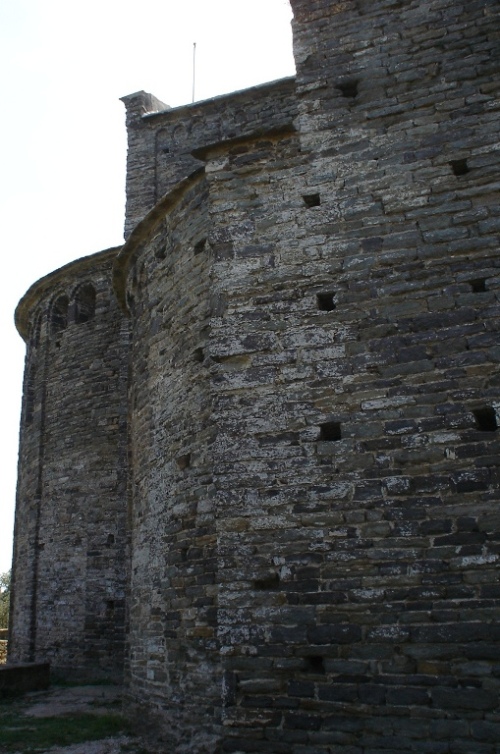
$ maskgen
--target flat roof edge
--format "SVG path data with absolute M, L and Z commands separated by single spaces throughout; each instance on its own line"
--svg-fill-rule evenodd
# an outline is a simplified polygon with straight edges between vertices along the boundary
M 267 89 L 271 90 L 280 87 L 280 85 L 289 85 L 294 84 L 296 80 L 296 76 L 289 76 L 269 82 L 262 83 L 251 87 L 215 96 L 214 97 L 185 104 L 154 111 L 146 112 L 141 115 L 142 119 L 147 120 L 159 116 L 177 113 L 183 110 L 191 110 L 201 107 L 205 107 L 213 103 L 221 102 L 225 100 L 241 98 L 252 93 L 261 93 Z

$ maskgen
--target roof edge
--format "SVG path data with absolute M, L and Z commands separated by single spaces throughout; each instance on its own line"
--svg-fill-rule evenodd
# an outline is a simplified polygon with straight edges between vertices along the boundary
M 136 226 L 116 257 L 113 270 L 113 287 L 118 303 L 125 314 L 129 314 L 126 298 L 126 284 L 129 267 L 142 250 L 143 243 L 150 234 L 159 223 L 167 211 L 174 206 L 185 194 L 205 173 L 204 166 L 197 168 L 181 181 L 158 202 Z
M 96 262 L 104 262 L 109 258 L 110 261 L 116 257 L 122 245 L 119 246 L 112 247 L 72 261 L 61 267 L 49 273 L 33 283 L 20 300 L 15 310 L 14 319 L 15 325 L 19 333 L 25 342 L 27 341 L 29 329 L 29 319 L 32 308 L 37 304 L 41 296 L 53 288 L 57 281 L 73 269 L 79 268 L 82 272 L 95 266 Z

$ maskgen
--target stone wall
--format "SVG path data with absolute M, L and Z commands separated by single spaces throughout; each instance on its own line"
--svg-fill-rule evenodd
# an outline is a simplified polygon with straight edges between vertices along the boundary
M 176 205 L 165 209 L 164 218 L 146 229 L 149 241 L 147 251 L 139 256 L 130 270 L 132 284 L 127 295 L 133 323 L 130 407 L 131 469 L 133 493 L 132 514 L 133 544 L 130 615 L 130 688 L 132 696 L 163 709 L 170 737 L 193 745 L 212 738 L 218 715 L 215 711 L 220 702 L 218 647 L 216 628 L 216 542 L 212 463 L 213 429 L 210 412 L 210 395 L 206 356 L 210 310 L 210 259 L 207 237 L 206 185 L 201 177 L 188 186 Z
M 220 676 L 219 711 L 202 729 L 220 735 L 224 752 L 280 752 L 455 751 L 492 753 L 500 732 L 497 718 L 498 516 L 498 277 L 497 234 L 498 110 L 493 3 L 338 3 L 317 1 L 294 3 L 298 114 L 293 126 L 239 134 L 215 144 L 198 144 L 193 157 L 206 163 L 206 242 L 208 291 L 196 283 L 199 263 L 189 225 L 200 210 L 186 212 L 189 184 L 173 192 L 132 235 L 122 258 L 151 260 L 119 274 L 134 300 L 134 393 L 161 380 L 178 358 L 164 313 L 175 307 L 172 328 L 188 333 L 207 327 L 208 341 L 198 353 L 207 380 L 201 402 L 188 400 L 181 410 L 182 389 L 166 387 L 158 399 L 192 422 L 191 442 L 182 444 L 171 431 L 159 445 L 163 424 L 145 402 L 137 415 L 142 462 L 134 464 L 135 508 L 141 515 L 140 530 L 153 532 L 162 494 L 165 511 L 176 505 L 181 514 L 165 535 L 152 560 L 141 547 L 142 563 L 159 563 L 183 590 L 181 615 L 173 608 L 178 598 L 166 590 L 154 630 L 159 636 L 171 610 L 177 622 L 161 648 L 152 641 L 150 683 L 136 685 L 157 701 L 150 684 L 161 666 L 168 675 L 163 705 L 177 708 L 188 740 L 200 727 L 191 721 L 189 682 L 198 687 L 202 663 L 192 665 L 193 650 L 178 654 L 176 671 L 169 670 L 170 646 L 177 646 L 188 617 L 203 630 L 205 597 L 186 576 L 215 581 L 217 642 L 210 624 L 196 652 L 217 650 L 205 664 L 209 702 L 217 700 L 213 684 Z M 171 564 L 172 534 L 186 540 L 200 536 L 196 516 L 185 517 L 198 469 L 186 461 L 183 489 L 171 476 L 175 456 L 198 458 L 200 443 L 209 450 L 213 486 L 208 507 L 215 517 L 216 559 L 198 560 L 202 548 L 186 548 L 179 564 Z M 195 345 L 189 336 L 181 357 L 187 386 L 197 384 L 189 359 Z M 192 418 L 194 404 L 212 427 L 210 436 Z M 155 477 L 142 488 L 146 459 Z M 137 635 L 151 628 L 142 609 Z M 145 174 L 144 208 L 152 187 Z M 137 580 L 147 589 L 147 568 Z M 193 285 L 185 272 L 192 265 Z
M 498 363 L 498 167 L 498 7 L 496 3 L 303 2 L 294 2 L 301 147 L 309 153 L 308 193 L 318 204 L 309 210 L 304 247 L 310 247 L 313 233 L 322 264 L 337 265 L 330 284 L 335 306 L 329 315 L 337 339 L 345 340 L 345 356 L 322 366 L 314 381 L 314 406 L 324 406 L 324 420 L 335 424 L 320 434 L 317 451 L 340 485 L 332 496 L 325 477 L 319 487 L 320 501 L 304 501 L 316 522 L 334 508 L 338 523 L 319 530 L 316 558 L 304 564 L 304 587 L 314 595 L 297 594 L 297 603 L 314 605 L 314 628 L 295 623 L 317 658 L 310 678 L 304 673 L 288 687 L 306 714 L 299 727 L 293 715 L 284 718 L 290 739 L 319 746 L 328 740 L 342 750 L 366 749 L 492 752 L 498 738 L 496 662 L 498 601 L 498 428 L 499 424 Z
M 18 328 L 27 341 L 27 348 L 20 451 L 21 462 L 18 486 L 11 612 L 12 627 L 8 658 L 15 662 L 49 661 L 57 671 L 66 667 L 120 675 L 123 671 L 126 572 L 128 539 L 126 520 L 127 459 L 126 402 L 128 324 L 120 312 L 111 288 L 111 269 L 117 248 L 76 262 L 39 281 L 23 298 L 16 313 Z
M 125 225 L 125 237 L 129 236 L 134 227 L 163 196 L 202 164 L 193 154 L 196 149 L 225 140 L 229 140 L 263 130 L 278 129 L 289 126 L 297 111 L 294 79 L 284 79 L 279 81 L 210 100 L 172 109 L 149 94 L 141 92 L 122 98 L 127 112 L 128 151 L 127 164 L 127 201 Z

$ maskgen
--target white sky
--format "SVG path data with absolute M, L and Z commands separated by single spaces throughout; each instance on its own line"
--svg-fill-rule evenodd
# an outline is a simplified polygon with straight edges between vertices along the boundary
M 74 259 L 122 243 L 123 235 L 126 140 L 123 106 L 118 97 L 144 89 L 174 107 L 191 101 L 193 41 L 197 46 L 196 99 L 202 99 L 294 74 L 290 22 L 292 15 L 288 0 L 113 0 L 89 0 L 79 4 L 61 0 L 0 0 L 0 222 L 3 266 L 0 301 L 0 326 L 2 354 L 1 383 L 3 409 L 0 430 L 2 468 L 2 497 L 0 501 L 0 573 L 10 569 L 24 349 L 24 344 L 13 326 L 13 310 L 28 287 L 40 277 Z

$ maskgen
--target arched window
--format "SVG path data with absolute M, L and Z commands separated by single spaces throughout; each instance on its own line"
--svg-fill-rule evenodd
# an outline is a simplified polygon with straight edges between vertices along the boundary
M 68 321 L 68 317 L 69 297 L 63 294 L 58 297 L 53 303 L 51 310 L 50 324 L 52 334 L 54 335 L 62 331 L 67 327 Z
M 85 323 L 92 319 L 95 313 L 96 297 L 96 293 L 92 284 L 87 283 L 77 289 L 74 300 L 74 315 L 76 324 L 80 324 Z
M 30 333 L 30 344 L 33 348 L 37 348 L 40 344 L 41 331 L 42 323 L 42 315 L 40 311 L 36 316 L 33 322 Z

